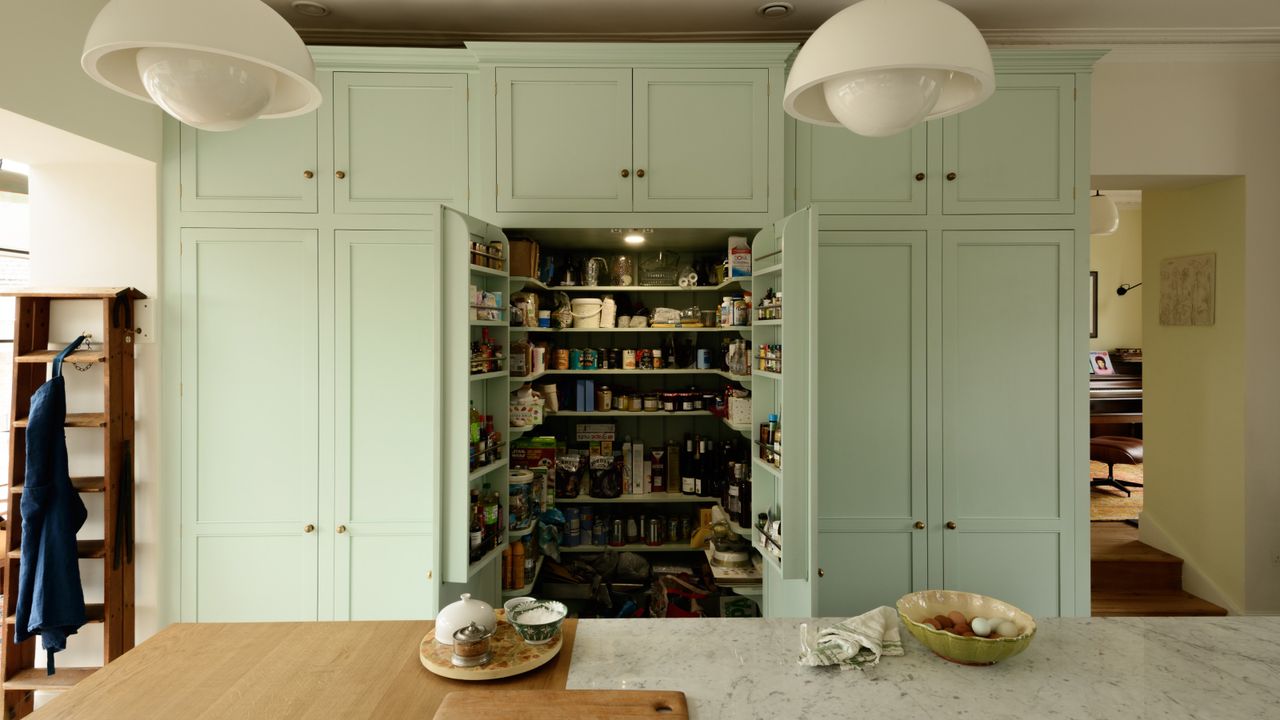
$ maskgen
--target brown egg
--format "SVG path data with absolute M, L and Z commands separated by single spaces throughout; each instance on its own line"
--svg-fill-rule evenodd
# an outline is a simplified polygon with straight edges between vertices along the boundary
M 958 623 L 952 628 L 952 632 L 956 634 L 962 635 L 973 630 L 968 624 Z
M 1001 637 L 999 634 L 993 631 L 988 635 L 988 639 L 997 639 Z
M 946 629 L 952 627 L 954 623 L 948 616 L 938 615 L 933 618 L 938 624 L 940 629 Z
M 960 634 L 964 637 L 976 637 L 975 633 L 970 630 L 962 633 Z
M 951 611 L 947 616 L 952 622 L 954 624 L 963 624 L 967 625 L 968 621 L 960 611 Z
M 940 630 L 941 628 L 937 621 L 931 618 L 923 621 L 923 624 L 929 625 L 931 627 L 936 630 Z

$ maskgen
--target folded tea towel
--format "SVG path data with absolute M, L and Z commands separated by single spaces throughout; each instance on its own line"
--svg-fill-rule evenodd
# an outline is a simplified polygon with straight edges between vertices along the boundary
M 815 666 L 839 665 L 843 670 L 854 667 L 861 668 L 877 665 L 881 656 L 900 656 L 904 654 L 897 613 L 893 608 L 882 606 L 861 615 L 820 630 L 810 628 L 808 624 L 801 624 L 801 654 L 799 660 L 802 665 Z

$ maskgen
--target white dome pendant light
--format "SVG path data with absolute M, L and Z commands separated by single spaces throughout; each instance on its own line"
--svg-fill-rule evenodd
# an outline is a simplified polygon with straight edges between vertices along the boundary
M 1118 208 L 1113 199 L 1095 190 L 1095 194 L 1090 197 L 1090 236 L 1103 236 L 1110 235 L 1116 232 L 1120 223 Z
M 81 65 L 90 76 L 109 88 L 138 99 L 154 102 L 175 118 L 193 127 L 213 131 L 234 130 L 258 118 L 283 118 L 307 113 L 321 105 L 321 93 L 314 83 L 315 67 L 309 52 L 291 25 L 260 0 L 110 0 L 94 21 L 86 39 Z
M 900 133 L 925 120 L 943 117 L 974 107 L 990 97 L 996 88 L 991 53 L 977 28 L 962 13 L 938 0 L 863 0 L 836 14 L 815 31 L 796 56 L 786 84 L 783 109 L 796 119 L 818 125 L 843 126 L 860 135 L 882 137 Z

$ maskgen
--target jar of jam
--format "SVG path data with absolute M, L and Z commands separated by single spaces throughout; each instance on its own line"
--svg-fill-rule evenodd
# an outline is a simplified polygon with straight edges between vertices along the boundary
M 679 406 L 679 397 L 677 393 L 667 392 L 662 394 L 662 400 L 663 410 L 667 412 L 675 412 Z
M 636 412 L 641 412 L 644 408 L 644 401 L 641 395 L 637 393 L 631 393 L 629 396 L 629 411 Z
M 659 410 L 661 406 L 661 404 L 658 393 L 647 393 L 643 399 L 643 410 L 646 412 L 655 412 Z
M 612 408 L 612 390 L 607 386 L 601 386 L 595 390 L 595 400 L 596 410 L 602 412 L 610 411 Z

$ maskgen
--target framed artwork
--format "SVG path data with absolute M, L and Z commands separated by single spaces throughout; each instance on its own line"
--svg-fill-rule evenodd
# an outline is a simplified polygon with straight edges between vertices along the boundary
M 1160 269 L 1160 291 L 1159 324 L 1169 326 L 1211 326 L 1215 324 L 1216 254 L 1211 254 L 1162 259 Z
M 1098 338 L 1098 271 L 1093 271 L 1089 272 L 1090 280 L 1089 296 L 1090 298 L 1089 315 L 1089 338 Z
M 1091 374 L 1102 375 L 1114 375 L 1115 371 L 1107 351 L 1090 351 L 1089 356 L 1090 370 Z

